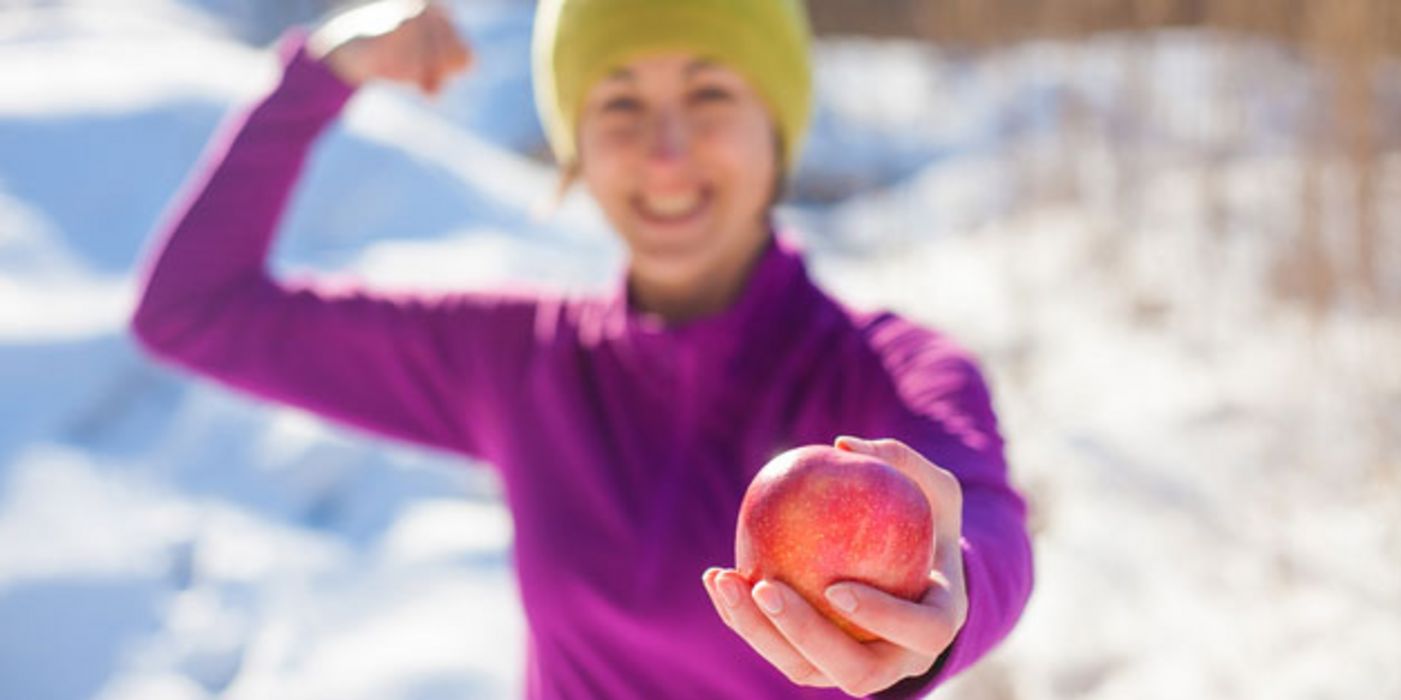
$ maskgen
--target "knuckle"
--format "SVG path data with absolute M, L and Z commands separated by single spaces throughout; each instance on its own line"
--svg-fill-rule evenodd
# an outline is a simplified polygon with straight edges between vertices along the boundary
M 845 693 L 853 697 L 863 697 L 881 689 L 883 687 L 875 687 L 872 681 L 873 675 L 870 671 L 862 673 L 859 677 L 852 680 L 841 683 L 838 687 Z
M 872 444 L 881 452 L 888 455 L 895 456 L 910 452 L 910 448 L 903 442 L 897 439 L 888 437 L 872 441 Z
M 913 658 L 909 665 L 907 670 L 903 677 L 920 677 L 927 673 L 933 667 L 938 655 L 933 656 L 921 655 Z
M 968 605 L 965 603 L 955 609 L 955 617 L 948 636 L 950 640 L 963 628 L 967 621 L 968 613 Z
M 827 622 L 823 618 L 820 623 L 818 618 L 812 615 L 785 615 L 782 623 L 785 629 L 796 639 L 811 639 L 817 637 L 820 631 L 816 629 L 818 625 Z
M 957 625 L 957 619 L 944 615 L 940 615 L 930 621 L 926 628 L 928 632 L 928 638 L 930 642 L 928 646 L 932 648 L 941 646 L 954 636 Z
M 962 626 L 962 622 L 956 617 L 952 619 L 944 618 L 932 621 L 927 627 L 927 636 L 924 640 L 922 651 L 936 656 L 951 643 L 958 631 Z
M 931 478 L 941 496 L 946 499 L 952 504 L 962 504 L 962 486 L 956 475 L 949 471 L 934 465 L 930 472 Z
M 797 685 L 812 687 L 821 687 L 825 684 L 826 677 L 810 665 L 805 665 L 787 669 L 782 669 L 785 676 L 792 682 Z
M 932 469 L 930 471 L 932 478 L 943 488 L 951 492 L 961 493 L 962 489 L 961 484 L 956 476 L 949 470 L 931 464 Z
M 747 616 L 743 614 L 738 614 L 734 611 L 730 611 L 726 619 L 728 625 L 736 632 L 747 639 L 751 638 L 755 630 L 755 626 L 752 620 Z

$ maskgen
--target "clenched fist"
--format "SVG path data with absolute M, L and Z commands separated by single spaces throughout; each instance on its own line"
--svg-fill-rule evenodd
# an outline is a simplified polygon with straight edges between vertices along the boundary
M 470 48 L 458 34 L 447 11 L 435 2 L 420 0 L 380 0 L 336 15 L 314 30 L 308 41 L 308 50 L 312 56 L 325 62 L 331 70 L 348 83 L 356 86 L 379 79 L 418 86 L 427 95 L 437 95 L 449 78 L 468 69 L 472 59 Z

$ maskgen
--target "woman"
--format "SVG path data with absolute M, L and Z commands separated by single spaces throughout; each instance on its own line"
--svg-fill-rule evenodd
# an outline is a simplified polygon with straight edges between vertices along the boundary
M 797 155 L 810 110 L 807 21 L 797 0 L 545 0 L 537 18 L 534 65 L 539 109 L 564 172 L 583 181 L 627 246 L 628 266 L 615 292 L 602 298 L 568 299 L 466 293 L 424 296 L 329 290 L 271 280 L 264 263 L 283 208 L 314 140 L 361 84 L 378 78 L 414 83 L 431 94 L 470 60 L 441 8 L 384 2 L 331 21 L 306 40 L 296 36 L 284 43 L 285 75 L 271 94 L 222 132 L 161 238 L 132 327 L 144 346 L 164 360 L 264 398 L 301 407 L 351 426 L 481 459 L 498 468 L 516 525 L 515 559 L 529 630 L 527 693 L 532 698 L 757 698 L 919 694 L 971 664 L 1006 634 L 1019 616 L 1031 585 L 1023 502 L 1010 487 L 990 399 L 974 362 L 948 339 L 890 315 L 848 311 L 812 285 L 794 248 L 774 231 L 770 209 Z M 907 602 L 858 584 L 840 583 L 826 593 L 835 606 L 883 639 L 858 644 L 779 581 L 748 582 L 728 568 L 739 501 L 754 472 L 771 456 L 794 445 L 831 442 L 841 434 L 837 447 L 880 456 L 914 478 L 937 507 L 936 568 L 923 601 Z

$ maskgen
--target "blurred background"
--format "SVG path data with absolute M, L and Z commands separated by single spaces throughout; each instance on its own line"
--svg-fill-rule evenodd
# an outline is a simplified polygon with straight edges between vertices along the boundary
M 1016 480 L 1031 500 L 1038 586 L 1018 628 L 994 654 L 939 695 L 950 699 L 1151 698 L 1401 698 L 1401 76 L 1401 4 L 1391 0 L 810 0 L 819 41 L 817 126 L 781 218 L 800 236 L 819 281 L 855 306 L 885 306 L 947 331 L 975 350 L 991 380 Z M 144 359 L 125 329 L 151 232 L 222 117 L 266 92 L 278 74 L 269 46 L 284 29 L 335 9 L 327 0 L 0 0 L 0 698 L 21 700 L 266 698 L 437 699 L 518 697 L 524 637 L 509 559 L 511 528 L 491 472 L 448 456 L 375 440 L 195 381 Z M 449 1 L 480 62 L 436 103 L 394 88 L 367 88 L 321 142 L 272 261 L 279 274 L 349 275 L 384 287 L 597 289 L 619 272 L 619 248 L 586 197 L 574 192 L 552 219 L 534 215 L 556 184 L 530 98 L 528 47 L 533 3 L 523 0 Z

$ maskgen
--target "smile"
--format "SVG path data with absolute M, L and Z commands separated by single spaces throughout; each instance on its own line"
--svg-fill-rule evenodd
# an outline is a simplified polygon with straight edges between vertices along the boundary
M 711 203 L 714 196 L 708 187 L 690 193 L 677 195 L 653 195 L 636 197 L 633 202 L 634 209 L 642 219 L 650 223 L 661 224 L 674 224 L 687 222 L 699 216 Z

